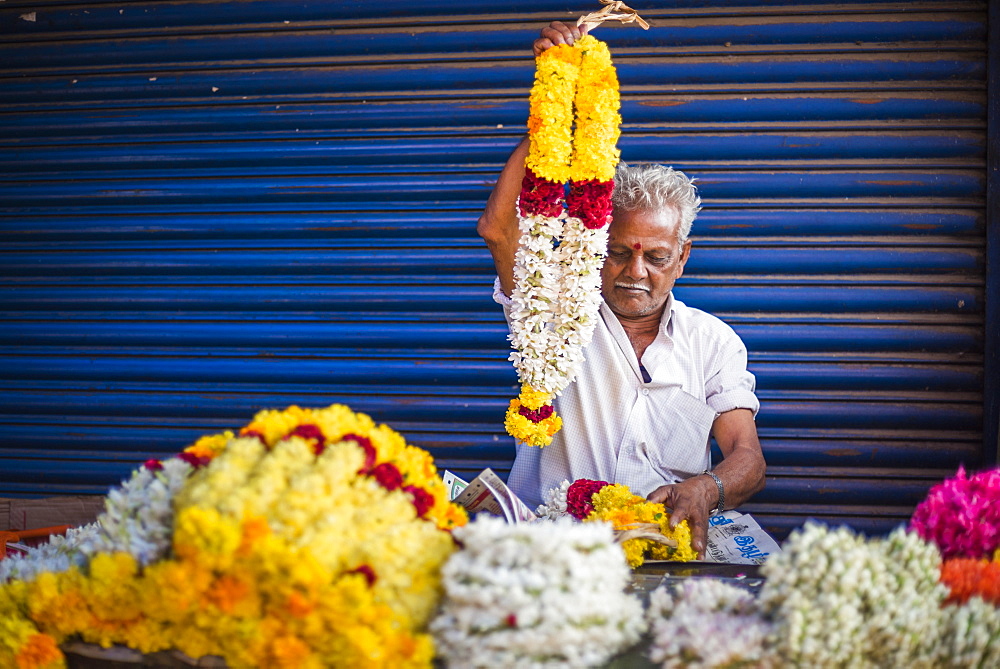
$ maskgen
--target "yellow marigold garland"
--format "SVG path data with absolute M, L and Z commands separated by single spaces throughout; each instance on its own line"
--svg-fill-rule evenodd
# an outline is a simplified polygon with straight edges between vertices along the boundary
M 142 569 L 131 553 L 97 553 L 84 568 L 74 566 L 63 572 L 41 572 L 33 582 L 13 581 L 0 586 L 0 666 L 39 669 L 65 666 L 57 644 L 73 637 L 101 645 L 123 644 L 145 653 L 175 648 L 193 657 L 221 654 L 231 666 L 306 667 L 430 667 L 435 650 L 425 626 L 440 596 L 439 568 L 455 548 L 448 529 L 465 523 L 465 512 L 450 503 L 428 453 L 406 444 L 400 435 L 341 405 L 326 408 L 260 412 L 238 437 L 231 433 L 199 439 L 183 456 L 197 468 L 174 499 L 173 551 Z

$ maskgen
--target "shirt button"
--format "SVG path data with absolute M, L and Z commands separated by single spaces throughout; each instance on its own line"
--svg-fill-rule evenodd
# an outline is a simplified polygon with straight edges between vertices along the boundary
M 645 388 L 642 389 L 642 393 L 644 396 L 648 396 L 650 392 L 649 389 Z

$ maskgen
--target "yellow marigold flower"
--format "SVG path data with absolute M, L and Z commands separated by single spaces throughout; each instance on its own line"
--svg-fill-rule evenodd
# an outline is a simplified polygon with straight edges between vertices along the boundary
M 196 456 L 201 457 L 213 458 L 218 455 L 236 435 L 231 431 L 226 431 L 219 434 L 207 435 L 200 438 L 193 444 L 185 449 L 184 452 L 190 453 Z
M 240 545 L 242 536 L 239 523 L 230 518 L 224 518 L 216 510 L 197 507 L 189 507 L 179 511 L 175 520 L 174 549 L 177 555 L 203 565 L 207 568 L 223 570 L 231 566 L 234 556 Z
M 657 523 L 661 535 L 676 542 L 677 546 L 673 547 L 648 539 L 631 539 L 623 542 L 622 547 L 630 567 L 635 568 L 642 564 L 647 555 L 653 559 L 680 561 L 689 561 L 696 558 L 696 554 L 691 545 L 692 538 L 690 528 L 687 521 L 683 521 L 673 528 L 670 527 L 670 515 L 662 504 L 652 502 L 633 494 L 627 486 L 619 484 L 606 485 L 593 496 L 591 501 L 595 510 L 587 517 L 586 521 L 604 521 L 612 523 L 615 530 L 620 531 L 631 529 L 640 523 Z

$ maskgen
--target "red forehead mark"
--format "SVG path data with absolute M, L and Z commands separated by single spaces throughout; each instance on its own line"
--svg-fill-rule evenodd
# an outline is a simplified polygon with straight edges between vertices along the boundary
M 642 247 L 640 243 L 635 243 L 632 247 L 636 250 L 641 250 Z

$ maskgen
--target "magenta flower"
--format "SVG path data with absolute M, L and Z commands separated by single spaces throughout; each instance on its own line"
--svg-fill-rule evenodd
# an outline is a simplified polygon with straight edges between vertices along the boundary
M 1000 469 L 993 469 L 968 476 L 961 465 L 956 475 L 931 488 L 925 500 L 916 507 L 910 522 L 910 528 L 925 540 L 934 542 L 940 550 L 944 559 L 960 557 L 976 558 L 989 557 L 1000 545 Z

